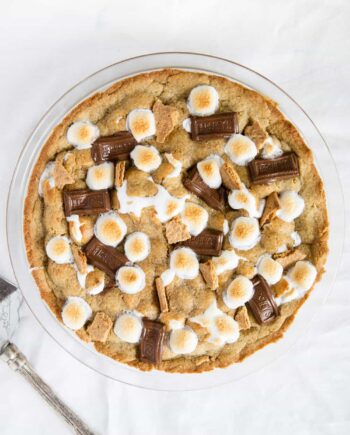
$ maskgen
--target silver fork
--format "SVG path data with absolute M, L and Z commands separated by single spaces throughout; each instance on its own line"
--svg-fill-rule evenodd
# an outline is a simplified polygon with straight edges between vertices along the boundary
M 18 311 L 22 302 L 22 298 L 14 285 L 6 281 L 0 277 L 0 359 L 6 362 L 9 367 L 24 377 L 37 391 L 48 404 L 52 406 L 55 411 L 62 416 L 65 421 L 80 435 L 95 435 L 82 420 L 66 405 L 62 401 L 35 371 L 26 358 L 15 345 L 11 342 L 11 338 L 18 325 L 19 320 Z

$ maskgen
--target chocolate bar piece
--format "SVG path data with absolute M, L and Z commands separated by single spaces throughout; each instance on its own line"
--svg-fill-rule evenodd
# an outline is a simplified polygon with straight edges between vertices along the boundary
M 160 322 L 144 318 L 143 321 L 143 328 L 140 341 L 140 361 L 151 363 L 158 366 L 161 361 L 162 357 L 162 352 L 163 344 L 165 333 L 165 325 Z
M 127 160 L 131 151 L 133 150 L 137 143 L 132 134 L 127 131 L 123 131 L 115 134 L 116 135 L 102 137 L 98 138 L 93 144 L 91 150 L 91 155 L 93 160 L 97 163 L 101 163 L 105 161 L 116 160 Z
M 267 184 L 279 180 L 287 179 L 299 176 L 298 156 L 294 153 L 287 153 L 274 159 L 256 159 L 250 162 L 248 166 L 250 177 L 253 184 Z
M 110 198 L 108 190 L 102 190 L 94 191 L 87 189 L 80 189 L 76 190 L 65 190 L 63 193 L 64 208 L 66 216 L 70 216 L 74 214 L 81 215 L 87 215 L 96 214 L 108 211 L 112 208 L 111 207 Z
M 110 278 L 115 279 L 115 274 L 117 270 L 128 262 L 127 258 L 124 254 L 112 247 L 103 244 L 94 236 L 85 248 L 85 253 L 89 263 L 101 270 L 105 272 Z
M 266 323 L 275 319 L 279 315 L 278 308 L 273 297 L 272 292 L 269 286 L 264 278 L 260 275 L 256 275 L 252 280 L 254 288 L 254 294 L 252 299 L 248 301 L 248 305 L 252 312 L 257 322 L 260 324 Z
M 225 206 L 225 190 L 222 186 L 218 189 L 213 189 L 208 186 L 203 180 L 200 175 L 195 165 L 188 172 L 184 179 L 183 183 L 184 187 L 207 203 L 211 207 L 216 210 L 223 210 Z
M 221 254 L 223 242 L 223 232 L 216 230 L 210 229 L 206 229 L 196 236 L 194 236 L 187 240 L 180 243 L 181 246 L 186 246 L 190 248 L 199 255 L 215 256 L 219 256 Z
M 238 126 L 238 120 L 236 112 L 230 112 L 228 113 L 220 113 L 209 116 L 191 116 L 191 140 L 196 141 L 205 140 L 228 137 L 235 133 L 239 133 Z

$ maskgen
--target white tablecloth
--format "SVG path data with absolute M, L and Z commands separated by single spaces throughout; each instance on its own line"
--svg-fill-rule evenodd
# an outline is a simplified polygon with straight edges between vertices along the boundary
M 0 273 L 12 278 L 5 237 L 5 211 L 7 190 L 12 172 L 23 143 L 40 117 L 57 98 L 79 80 L 106 65 L 125 58 L 152 51 L 190 50 L 223 56 L 253 68 L 275 81 L 299 102 L 314 120 L 330 144 L 340 172 L 346 197 L 350 197 L 350 112 L 349 108 L 350 44 L 350 4 L 348 0 L 274 1 L 222 0 L 166 0 L 135 1 L 87 0 L 81 1 L 3 0 L 1 4 L 0 25 L 0 122 L 1 126 L 0 189 Z M 26 307 L 21 311 L 21 323 L 14 339 L 38 371 L 69 405 L 97 432 L 103 434 L 254 434 L 259 430 L 273 434 L 325 434 L 344 435 L 350 433 L 350 294 L 350 243 L 346 241 L 344 263 L 333 292 L 312 323 L 310 330 L 298 343 L 292 352 L 260 372 L 236 383 L 204 392 L 184 393 L 157 393 L 124 386 L 98 375 L 69 356 L 43 331 Z M 62 435 L 71 432 L 61 420 L 21 378 L 0 363 L 0 434 Z

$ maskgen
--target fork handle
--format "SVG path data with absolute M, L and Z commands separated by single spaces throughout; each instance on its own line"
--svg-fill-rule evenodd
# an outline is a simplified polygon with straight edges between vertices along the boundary
M 82 435 L 95 435 L 79 417 L 66 405 L 61 401 L 53 391 L 40 377 L 31 366 L 26 358 L 13 343 L 8 342 L 0 350 L 0 358 L 6 362 L 10 368 L 22 375 L 37 391 L 41 395 L 45 401 L 53 407 L 55 411 L 61 415 L 67 423 L 71 425 L 77 434 Z

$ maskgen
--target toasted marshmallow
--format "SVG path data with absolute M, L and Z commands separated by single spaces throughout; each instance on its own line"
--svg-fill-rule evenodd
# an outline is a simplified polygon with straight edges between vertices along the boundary
M 55 187 L 55 182 L 53 176 L 53 172 L 55 164 L 55 162 L 49 162 L 42 173 L 40 179 L 39 178 L 38 192 L 41 197 L 43 196 L 43 186 L 44 182 L 48 180 L 50 187 L 53 188 Z
M 207 341 L 217 346 L 222 346 L 226 343 L 232 343 L 236 341 L 239 337 L 239 327 L 237 322 L 231 317 L 222 312 L 217 306 L 216 299 L 214 299 L 212 303 L 206 311 L 201 315 L 194 317 L 190 319 L 192 322 L 197 323 L 204 327 L 208 329 L 209 335 Z
M 185 247 L 174 250 L 170 255 L 170 267 L 175 273 L 175 275 L 182 279 L 193 279 L 198 276 L 199 270 L 199 263 L 197 257 L 195 253 L 192 249 Z
M 182 329 L 184 328 L 185 320 L 185 318 L 181 318 L 183 319 L 171 319 L 168 321 L 168 325 L 169 329 L 173 330 Z
M 308 261 L 298 261 L 294 266 L 288 273 L 287 277 L 288 277 L 292 286 L 293 287 L 302 292 L 308 291 L 312 286 L 315 280 L 317 275 L 317 271 L 314 265 L 313 265 Z
M 279 218 L 286 222 L 291 222 L 302 214 L 305 205 L 304 200 L 299 194 L 293 191 L 285 191 L 280 194 L 279 198 L 280 202 L 280 209 L 275 213 Z
M 101 278 L 96 284 L 92 286 L 87 289 L 87 293 L 92 296 L 94 296 L 101 293 L 104 290 L 105 286 L 105 282 L 104 278 Z
M 189 112 L 193 115 L 201 116 L 214 114 L 218 108 L 219 104 L 219 96 L 215 88 L 211 86 L 205 85 L 199 85 L 191 90 L 188 100 L 187 105 Z
M 126 257 L 132 262 L 138 262 L 142 261 L 147 258 L 150 253 L 151 247 L 150 240 L 148 235 L 142 232 L 134 232 L 127 237 L 124 247 Z
M 242 306 L 252 298 L 254 293 L 254 287 L 251 281 L 247 278 L 245 276 L 239 275 L 229 284 L 227 288 L 223 294 L 223 300 L 226 305 L 231 309 L 235 309 Z
M 69 224 L 69 226 L 70 234 L 73 239 L 74 242 L 75 240 L 79 244 L 82 240 L 83 236 L 81 230 L 81 224 L 80 220 L 79 215 L 73 214 L 75 215 L 68 216 L 66 219 Z
M 211 188 L 215 189 L 219 188 L 222 183 L 222 180 L 220 172 L 220 160 L 210 157 L 209 157 L 204 160 L 197 163 L 197 168 L 200 175 L 205 184 L 206 184 Z
M 236 210 L 243 209 L 248 212 L 250 217 L 257 217 L 260 213 L 260 206 L 258 210 L 258 204 L 256 198 L 247 188 L 244 188 L 240 190 L 232 190 L 228 197 L 228 202 L 231 208 Z
M 185 118 L 182 124 L 183 128 L 186 132 L 191 133 L 191 120 L 190 118 L 186 118 L 186 120 Z
M 182 166 L 182 162 L 174 158 L 172 154 L 170 153 L 165 153 L 165 156 L 168 161 L 174 168 L 174 169 L 171 173 L 166 176 L 166 179 L 174 178 L 179 176 L 181 173 Z
M 96 190 L 107 189 L 112 187 L 114 183 L 114 164 L 111 162 L 106 162 L 101 164 L 92 166 L 88 170 L 86 179 L 86 183 L 88 187 L 92 190 Z
M 98 138 L 100 133 L 98 127 L 89 121 L 77 121 L 70 126 L 67 131 L 67 139 L 68 143 L 72 145 L 78 149 L 85 149 L 90 148 L 93 142 Z
M 157 185 L 158 189 L 158 194 L 154 197 L 152 205 L 155 207 L 157 214 L 158 219 L 163 223 L 178 215 L 184 210 L 185 202 L 188 197 L 188 195 L 181 198 L 177 198 L 173 196 L 161 185 Z
M 163 223 L 182 212 L 185 202 L 188 197 L 188 194 L 181 198 L 177 198 L 173 196 L 161 185 L 157 185 L 158 191 L 156 195 L 152 197 L 145 197 L 129 196 L 127 193 L 127 181 L 124 181 L 121 187 L 117 188 L 117 194 L 120 206 L 119 211 L 124 214 L 129 213 L 133 213 L 139 218 L 144 208 L 154 206 L 159 220 Z
M 290 234 L 292 235 L 290 235 L 293 241 L 293 247 L 295 247 L 299 246 L 302 242 L 300 235 L 297 231 L 295 231 Z
M 70 240 L 65 236 L 55 236 L 49 240 L 49 241 L 46 245 L 46 252 L 49 258 L 53 261 L 58 264 L 64 264 L 73 263 L 73 257 L 70 245 Z
M 87 264 L 86 273 L 83 273 L 79 272 L 79 271 L 76 264 L 73 265 L 73 266 L 77 273 L 77 277 L 79 284 L 81 288 L 85 289 L 86 285 L 86 278 L 88 274 L 94 270 L 93 266 Z
M 109 211 L 100 215 L 97 220 L 95 224 L 94 231 L 96 237 L 104 244 L 109 246 L 116 247 L 122 240 L 126 234 L 127 230 L 126 225 L 122 219 L 117 213 L 113 211 Z
M 136 167 L 140 170 L 147 172 L 151 172 L 157 169 L 160 165 L 162 160 L 158 151 L 154 146 L 137 145 L 130 154 L 130 158 L 131 157 Z
M 132 134 L 137 142 L 140 142 L 155 135 L 156 131 L 156 125 L 154 115 L 152 111 L 148 109 L 135 109 L 129 113 L 126 120 L 126 124 L 127 128 Z
M 233 251 L 235 250 L 224 250 L 219 257 L 213 257 L 212 259 L 217 275 L 219 275 L 229 270 L 231 270 L 235 269 L 238 265 L 240 257 Z
M 223 227 L 222 231 L 223 230 L 224 235 L 226 235 L 229 231 L 229 224 L 227 219 L 224 219 Z
M 274 137 L 270 137 L 264 142 L 263 149 L 261 154 L 262 158 L 267 159 L 273 159 L 278 157 L 282 155 L 283 153 L 283 149 L 282 151 L 281 145 L 278 139 Z
M 229 236 L 229 240 L 232 247 L 241 250 L 247 250 L 251 249 L 259 242 L 260 238 L 260 233 L 258 220 L 256 218 L 246 217 L 239 217 L 233 221 L 232 227 Z
M 164 271 L 160 276 L 161 279 L 163 284 L 165 287 L 169 285 L 173 281 L 175 277 L 175 273 L 174 270 L 170 269 L 168 269 Z
M 240 166 L 244 166 L 254 159 L 257 154 L 257 149 L 255 143 L 248 137 L 241 134 L 233 134 L 225 145 L 225 151 L 226 153 L 234 163 Z
M 69 297 L 63 307 L 61 315 L 64 323 L 67 327 L 73 330 L 78 330 L 83 327 L 86 322 L 92 315 L 92 310 L 90 306 L 83 298 L 79 297 Z
M 277 305 L 278 306 L 279 306 L 288 302 L 298 299 L 303 295 L 295 289 L 292 289 L 290 290 L 284 294 L 278 297 L 275 297 L 274 299 Z
M 272 285 L 277 283 L 282 277 L 283 272 L 283 268 L 281 264 L 273 259 L 272 259 L 270 255 L 263 255 L 259 260 L 257 266 L 257 270 L 260 275 L 266 280 L 268 284 Z
M 140 267 L 136 266 L 124 266 L 119 268 L 116 274 L 116 282 L 120 290 L 125 293 L 130 294 L 135 294 L 143 290 L 146 284 L 146 280 L 144 271 Z
M 205 228 L 208 222 L 209 216 L 208 212 L 201 206 L 197 204 L 190 202 L 186 202 L 185 205 L 184 210 L 181 215 L 181 219 L 183 223 L 187 226 L 188 230 L 191 235 L 195 236 L 202 232 Z
M 176 329 L 171 332 L 169 340 L 169 346 L 172 352 L 176 354 L 187 354 L 191 353 L 196 349 L 198 342 L 198 338 L 196 333 L 189 327 L 185 327 L 180 329 Z
M 137 313 L 133 312 L 127 312 L 120 315 L 117 319 L 114 326 L 114 333 L 123 341 L 130 343 L 138 343 L 140 339 L 143 327 L 142 322 L 141 316 Z

